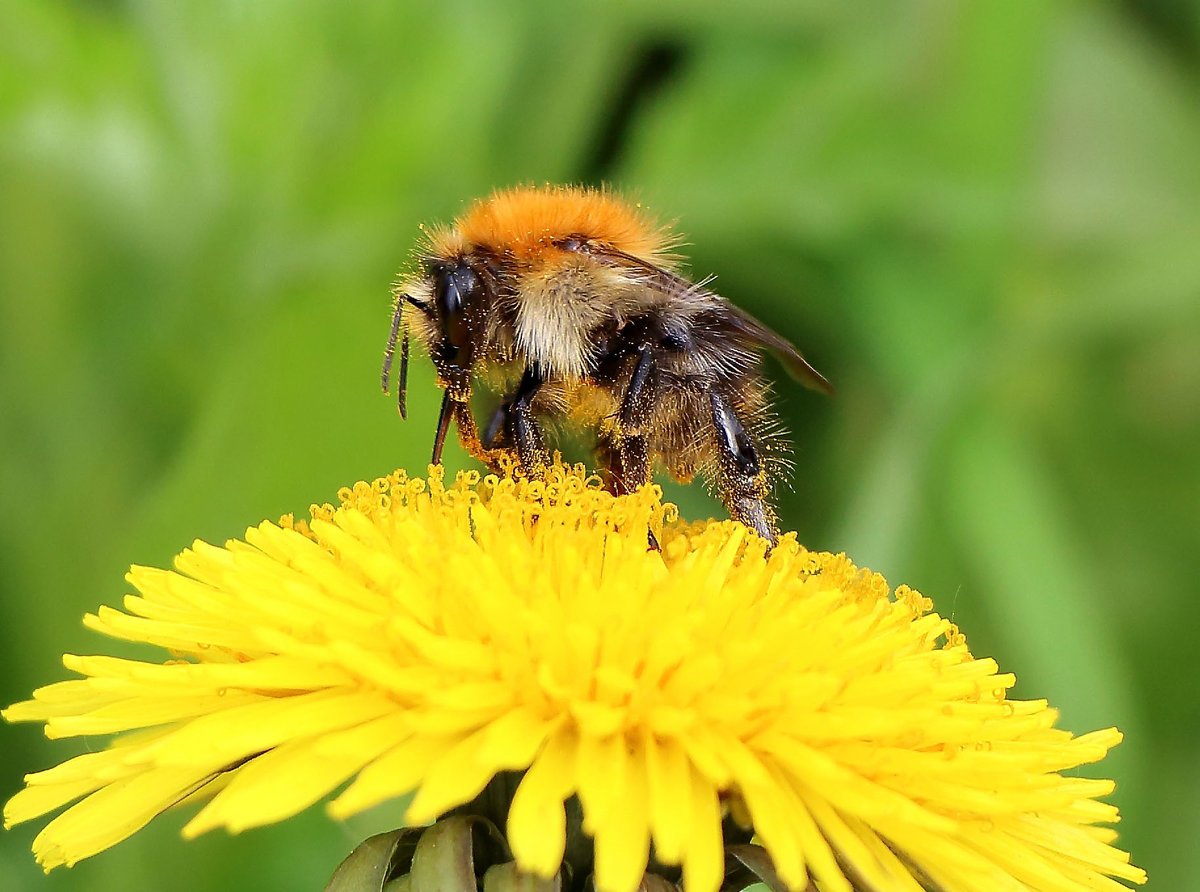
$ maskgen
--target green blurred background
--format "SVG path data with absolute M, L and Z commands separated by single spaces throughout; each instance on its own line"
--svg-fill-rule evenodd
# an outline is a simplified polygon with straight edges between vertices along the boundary
M 795 340 L 839 388 L 832 402 L 780 381 L 780 406 L 795 436 L 797 471 L 782 516 L 814 548 L 836 550 L 923 590 L 967 631 L 974 648 L 1019 675 L 1018 696 L 1051 698 L 1076 732 L 1118 724 L 1128 737 L 1101 770 L 1118 778 L 1122 841 L 1161 889 L 1200 888 L 1200 688 L 1195 658 L 1200 602 L 1200 6 L 1171 0 L 869 4 L 759 2 L 566 5 L 225 2 L 5 2 L 0 13 L 0 570 L 0 699 L 7 703 L 64 674 L 58 655 L 110 648 L 79 625 L 83 611 L 120 599 L 129 562 L 163 565 L 195 537 L 221 541 L 253 523 L 330 498 L 339 484 L 426 462 L 438 397 L 426 363 L 415 362 L 407 425 L 377 388 L 392 277 L 408 256 L 422 221 L 446 220 L 493 187 L 531 181 L 610 182 L 681 224 L 697 274 L 719 273 L 718 288 Z M 174 814 L 100 857 L 43 879 L 27 849 L 40 821 L 0 834 L 2 889 L 315 889 L 356 841 L 394 814 L 337 825 L 317 808 L 279 827 L 182 843 Z M 46 742 L 34 726 L 0 729 L 0 796 L 16 791 L 22 775 L 85 749 L 80 741 Z M 672 490 L 690 517 L 720 512 L 697 488 Z

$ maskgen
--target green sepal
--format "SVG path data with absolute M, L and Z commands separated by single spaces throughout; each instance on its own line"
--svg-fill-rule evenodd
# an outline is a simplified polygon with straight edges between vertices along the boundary
M 651 873 L 646 873 L 642 879 L 638 892 L 680 892 L 680 886 L 657 874 Z
M 417 844 L 410 875 L 412 892 L 475 892 L 476 888 L 472 818 L 456 816 L 440 820 L 425 830 Z
M 484 876 L 483 885 L 483 892 L 561 892 L 562 888 L 561 871 L 548 879 L 524 872 L 519 870 L 515 862 L 507 862 L 490 867 Z
M 418 841 L 411 868 L 411 892 L 476 892 L 477 886 L 476 851 L 483 857 L 485 865 L 509 860 L 511 856 L 504 836 L 490 820 L 476 815 L 457 815 L 441 819 L 426 829 Z
M 357 846 L 337 867 L 325 888 L 325 892 L 381 892 L 391 878 L 408 871 L 424 828 L 402 828 L 370 837 Z
M 738 871 L 732 871 L 727 875 L 726 882 L 722 886 L 722 890 L 740 890 L 759 882 L 763 883 L 773 892 L 788 892 L 788 887 L 780 878 L 767 851 L 759 845 L 742 844 L 726 846 L 726 857 L 736 860 L 753 877 L 746 877 L 747 882 L 738 882 Z

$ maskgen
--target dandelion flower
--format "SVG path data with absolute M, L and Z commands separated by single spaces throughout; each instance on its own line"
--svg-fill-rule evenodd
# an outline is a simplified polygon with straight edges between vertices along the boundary
M 959 629 L 932 611 L 931 601 L 835 555 L 809 552 L 786 535 L 773 551 L 735 522 L 681 523 L 654 486 L 618 498 L 579 468 L 555 465 L 543 480 L 463 473 L 447 486 L 438 467 L 424 480 L 397 474 L 342 490 L 339 505 L 312 506 L 311 520 L 261 524 L 223 547 L 197 542 L 167 570 L 133 567 L 124 610 L 103 607 L 84 621 L 96 632 L 165 649 L 163 662 L 67 655 L 63 664 L 82 678 L 52 684 L 3 712 L 8 721 L 44 721 L 47 736 L 115 735 L 109 746 L 31 775 L 3 812 L 10 826 L 72 804 L 37 835 L 33 851 L 44 868 L 73 864 L 116 844 L 183 799 L 206 801 L 183 831 L 188 838 L 220 826 L 234 832 L 281 820 L 329 796 L 328 811 L 338 819 L 410 793 L 406 824 L 425 825 L 469 804 L 500 779 L 511 780 L 503 833 L 514 863 L 492 867 L 550 879 L 567 863 L 577 887 L 587 870 L 600 892 L 634 892 L 649 869 L 692 892 L 727 887 L 726 848 L 778 887 L 827 890 L 1102 890 L 1146 879 L 1113 844 L 1117 809 L 1101 801 L 1114 783 L 1075 776 L 1072 768 L 1099 761 L 1122 737 L 1115 728 L 1077 736 L 1055 727 L 1056 713 L 1046 702 L 1008 699 L 1014 676 L 971 654 Z M 646 547 L 650 528 L 662 551 Z

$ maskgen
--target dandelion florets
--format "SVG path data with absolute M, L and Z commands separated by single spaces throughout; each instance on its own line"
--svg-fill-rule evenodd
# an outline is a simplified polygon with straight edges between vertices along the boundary
M 120 841 L 183 798 L 208 798 L 183 831 L 189 837 L 221 826 L 235 832 L 288 817 L 324 798 L 338 819 L 410 793 L 406 821 L 425 824 L 472 800 L 499 774 L 519 776 L 504 830 L 519 869 L 547 878 L 560 870 L 567 844 L 566 802 L 579 802 L 583 832 L 594 841 L 594 881 L 600 892 L 634 892 L 649 864 L 675 866 L 687 892 L 716 892 L 724 877 L 722 821 L 746 825 L 770 854 L 780 881 L 792 889 L 920 889 L 923 882 L 954 890 L 1120 888 L 1145 877 L 1113 843 L 1117 809 L 1101 801 L 1114 784 L 1062 773 L 1099 760 L 1122 738 L 1114 728 L 1078 736 L 1055 727 L 1057 713 L 1044 702 L 1008 699 L 1015 677 L 970 653 L 962 633 L 917 592 L 857 567 L 843 555 L 809 552 L 788 535 L 772 550 L 736 522 L 682 523 L 654 486 L 618 498 L 578 467 L 555 465 L 542 481 L 464 472 L 448 485 L 437 467 L 426 480 L 399 473 L 341 490 L 338 503 L 311 507 L 309 519 L 262 523 L 221 547 L 197 542 L 167 570 L 133 567 L 123 610 L 103 607 L 84 622 L 105 635 L 156 645 L 168 653 L 162 663 L 69 654 L 63 664 L 82 677 L 48 686 L 3 713 L 9 721 L 44 721 L 47 736 L 115 735 L 109 747 L 35 774 L 4 809 L 10 825 L 72 804 L 34 840 L 35 856 L 47 868 L 75 863 Z M 662 548 L 647 548 L 648 529 Z

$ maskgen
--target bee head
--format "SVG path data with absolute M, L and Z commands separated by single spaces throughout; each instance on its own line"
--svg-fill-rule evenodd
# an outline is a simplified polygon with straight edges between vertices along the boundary
M 469 373 L 475 358 L 475 336 L 481 323 L 484 310 L 484 280 L 464 259 L 436 260 L 430 264 L 429 271 L 433 285 L 433 309 L 441 339 L 431 350 L 437 371 L 456 399 L 465 399 L 469 386 Z

